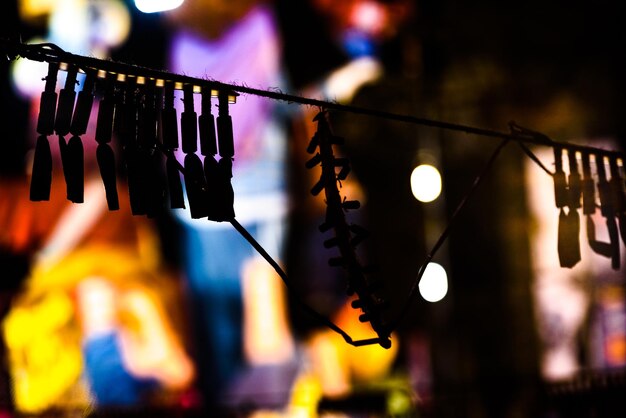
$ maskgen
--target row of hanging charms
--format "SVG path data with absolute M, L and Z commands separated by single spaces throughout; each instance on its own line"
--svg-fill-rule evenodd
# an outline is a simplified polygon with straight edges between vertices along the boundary
M 576 265 L 581 258 L 579 237 L 580 221 L 578 211 L 582 206 L 582 212 L 586 217 L 586 231 L 590 248 L 596 253 L 611 259 L 611 267 L 617 271 L 620 267 L 620 233 L 622 241 L 626 246 L 626 192 L 623 172 L 623 161 L 617 156 L 606 156 L 599 153 L 595 154 L 588 151 L 576 152 L 572 150 L 567 150 L 567 160 L 569 168 L 569 176 L 563 169 L 564 156 L 563 147 L 554 146 L 555 172 L 553 177 L 556 207 L 560 209 L 558 232 L 558 252 L 561 266 L 570 268 Z M 596 189 L 601 215 L 605 220 L 610 242 L 601 242 L 596 239 L 596 228 L 592 216 L 597 211 Z M 592 166 L 594 162 L 597 181 L 593 179 Z M 610 178 L 607 177 L 607 164 Z M 579 169 L 582 165 L 582 177 Z
M 333 145 L 337 145 L 343 142 L 342 138 L 333 135 L 328 119 L 328 114 L 324 111 L 320 111 L 313 120 L 317 122 L 317 129 L 307 148 L 309 154 L 316 153 L 305 165 L 310 169 L 321 164 L 321 177 L 310 191 L 315 196 L 325 191 L 326 210 L 325 221 L 318 227 L 322 233 L 333 230 L 335 236 L 324 241 L 324 247 L 329 249 L 335 247 L 339 248 L 340 256 L 329 259 L 329 265 L 343 268 L 348 274 L 347 293 L 351 296 L 356 293 L 358 298 L 353 301 L 351 305 L 353 309 L 359 309 L 363 312 L 359 317 L 360 322 L 369 322 L 378 336 L 378 343 L 383 347 L 388 349 L 391 345 L 390 334 L 381 311 L 386 307 L 386 302 L 374 293 L 377 283 L 367 278 L 365 273 L 372 269 L 361 265 L 355 250 L 356 246 L 369 234 L 365 229 L 355 224 L 348 224 L 345 215 L 346 211 L 360 208 L 360 203 L 355 200 L 349 201 L 341 198 L 338 186 L 346 179 L 350 171 L 350 166 L 347 158 L 336 158 L 333 153 Z M 337 174 L 336 168 L 340 169 Z
M 34 201 L 49 200 L 52 175 L 52 160 L 48 136 L 57 134 L 67 193 L 67 199 L 75 203 L 82 203 L 84 192 L 84 152 L 81 136 L 86 133 L 96 93 L 101 95 L 97 117 L 95 139 L 98 144 L 96 155 L 109 210 L 119 210 L 115 156 L 110 144 L 113 137 L 118 139 L 125 166 L 132 214 L 153 217 L 164 205 L 167 184 L 171 208 L 185 208 L 185 199 L 179 172 L 183 171 L 191 218 L 207 218 L 214 221 L 226 221 L 234 218 L 234 195 L 231 182 L 234 153 L 232 122 L 228 109 L 231 93 L 222 91 L 218 92 L 219 112 L 216 122 L 212 110 L 212 89 L 206 85 L 201 87 L 202 107 L 200 116 L 194 111 L 194 85 L 183 84 L 184 110 L 181 115 L 182 150 L 185 155 L 183 168 L 174 155 L 179 146 L 177 111 L 174 105 L 175 82 L 166 80 L 158 87 L 155 79 L 147 78 L 140 84 L 137 77 L 121 77 L 113 72 L 99 78 L 97 69 L 86 68 L 82 90 L 76 95 L 78 67 L 68 64 L 65 85 L 57 95 L 56 86 L 60 63 L 50 62 L 37 122 L 37 137 L 30 190 L 30 199 Z M 166 181 L 162 175 L 160 153 L 166 154 L 165 170 Z M 198 131 L 203 162 L 197 155 Z M 68 134 L 72 135 L 68 142 L 64 139 Z

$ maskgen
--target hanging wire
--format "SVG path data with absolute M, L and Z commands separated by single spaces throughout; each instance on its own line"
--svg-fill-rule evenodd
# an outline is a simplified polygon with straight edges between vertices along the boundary
M 369 116 L 429 127 L 461 132 L 491 138 L 507 139 L 520 143 L 539 145 L 552 147 L 558 145 L 567 150 L 578 151 L 584 151 L 600 155 L 622 157 L 626 155 L 623 151 L 606 150 L 594 147 L 563 142 L 557 142 L 542 134 L 518 126 L 512 123 L 510 133 L 431 119 L 342 104 L 330 101 L 309 98 L 291 94 L 286 94 L 281 91 L 257 89 L 244 85 L 239 85 L 192 77 L 160 70 L 113 61 L 78 55 L 66 52 L 53 43 L 26 44 L 12 40 L 0 39 L 0 49 L 4 49 L 6 56 L 10 59 L 21 57 L 32 60 L 46 62 L 71 63 L 83 70 L 87 68 L 93 68 L 101 71 L 129 75 L 135 77 L 153 78 L 157 80 L 173 81 L 178 84 L 177 89 L 182 89 L 183 84 L 191 84 L 195 86 L 194 92 L 200 92 L 202 86 L 208 86 L 217 91 L 223 90 L 232 93 L 231 100 L 239 93 L 247 94 L 285 102 L 311 106 L 319 108 Z

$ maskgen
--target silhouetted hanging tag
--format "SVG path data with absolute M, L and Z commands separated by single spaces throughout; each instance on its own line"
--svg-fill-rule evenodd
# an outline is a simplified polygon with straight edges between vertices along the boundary
M 207 202 L 206 185 L 202 163 L 199 158 L 195 153 L 190 153 L 185 156 L 184 166 L 185 172 L 185 182 L 190 209 L 191 217 L 195 219 L 206 217 L 208 216 Z
M 48 73 L 45 79 L 45 88 L 41 95 L 39 112 L 37 126 L 37 133 L 44 135 L 49 135 L 53 134 L 57 103 L 57 97 L 56 88 L 57 76 L 60 64 L 52 62 L 48 64 Z
M 614 156 L 609 159 L 611 178 L 609 182 L 610 186 L 614 210 L 619 221 L 619 228 L 623 242 L 626 246 L 626 193 L 624 179 L 621 175 L 618 158 Z
M 30 201 L 49 201 L 52 175 L 52 162 L 50 146 L 47 137 L 44 135 L 40 135 L 37 140 L 35 149 L 32 173 L 30 187 Z
M 108 209 L 112 211 L 119 209 L 119 203 L 117 191 L 117 179 L 115 167 L 115 159 L 113 151 L 108 144 L 103 143 L 98 145 L 96 152 L 97 160 L 102 180 L 104 185 Z
M 97 72 L 93 69 L 86 70 L 86 74 L 82 90 L 79 92 L 70 128 L 70 132 L 74 135 L 82 135 L 86 133 L 93 105 L 94 90 Z
M 598 155 L 596 158 L 596 162 L 598 177 L 598 190 L 600 198 L 600 207 L 602 215 L 605 218 L 610 240 L 612 268 L 616 270 L 620 268 L 620 259 L 619 236 L 615 215 L 611 193 L 611 189 L 606 174 L 605 162 L 602 155 Z
M 66 79 L 64 88 L 60 91 L 59 96 L 55 122 L 54 127 L 56 133 L 61 136 L 67 135 L 70 131 L 71 122 L 73 114 L 75 100 L 76 94 L 75 90 L 77 82 L 77 77 L 78 69 L 76 66 L 69 64 L 66 74 Z
M 99 103 L 95 137 L 96 141 L 100 144 L 106 144 L 110 142 L 112 136 L 115 105 L 114 88 L 115 74 L 108 73 L 104 82 L 103 96 Z
M 182 147 L 183 152 L 187 154 L 196 152 L 197 148 L 197 132 L 198 128 L 197 123 L 197 115 L 194 109 L 194 104 L 193 85 L 189 84 L 185 84 L 183 87 L 184 98 L 183 96 L 184 110 L 181 115 L 181 125 Z
M 198 121 L 199 126 L 200 146 L 201 154 L 204 156 L 215 156 L 217 153 L 217 142 L 214 116 L 211 111 L 211 107 L 212 103 L 211 98 L 211 88 L 206 85 L 202 87 L 201 94 L 201 114 Z

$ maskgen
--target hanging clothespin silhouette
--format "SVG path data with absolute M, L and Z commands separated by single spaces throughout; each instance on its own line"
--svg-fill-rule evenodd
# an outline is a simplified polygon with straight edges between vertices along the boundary
M 48 73 L 45 79 L 45 88 L 41 95 L 39 112 L 37 124 L 37 130 L 38 136 L 35 149 L 30 187 L 30 201 L 49 201 L 52 176 L 52 161 L 50 145 L 47 136 L 53 134 L 57 102 L 56 84 L 59 64 L 50 62 L 48 66 Z
M 181 115 L 181 133 L 182 149 L 185 154 L 184 164 L 185 174 L 184 172 L 186 190 L 190 208 L 190 214 L 193 219 L 203 218 L 208 216 L 206 184 L 202 163 L 196 154 L 198 135 L 197 114 L 194 109 L 194 98 L 193 85 L 186 83 L 183 87 L 183 94 L 184 110 Z
M 580 206 L 580 176 L 578 172 L 575 152 L 570 150 L 568 155 L 570 174 L 567 180 L 564 172 L 562 160 L 563 156 L 563 149 L 559 146 L 554 146 L 555 172 L 553 176 L 554 180 L 555 204 L 560 209 L 558 231 L 558 249 L 559 259 L 561 267 L 566 267 L 570 268 L 576 265 L 581 259 L 579 235 L 580 231 L 580 219 L 577 210 Z M 568 206 L 567 214 L 563 209 Z
M 212 113 L 212 90 L 210 86 L 204 85 L 201 90 L 201 114 L 198 119 L 201 153 L 204 157 L 203 164 L 207 190 L 207 208 L 209 220 L 218 221 L 221 219 L 220 212 L 220 188 L 222 183 L 219 165 L 216 158 L 218 152 L 215 119 Z
M 611 192 L 611 187 L 608 181 L 606 173 L 605 160 L 603 155 L 596 155 L 596 162 L 598 177 L 598 189 L 600 200 L 600 207 L 602 216 L 606 219 L 606 223 L 609 234 L 611 253 L 612 268 L 616 270 L 620 269 L 620 258 L 619 235 L 618 229 L 615 216 L 616 216 L 613 196 Z
M 54 129 L 58 137 L 64 176 L 65 178 L 67 194 L 67 199 L 75 203 L 83 203 L 84 199 L 84 151 L 82 143 L 79 137 L 73 135 L 66 144 L 65 138 L 70 132 L 71 124 L 76 96 L 76 90 L 78 69 L 75 65 L 71 64 L 67 67 L 65 87 L 60 91 Z
M 137 136 L 139 172 L 142 187 L 141 192 L 143 202 L 147 216 L 151 218 L 157 215 L 161 210 L 163 206 L 164 192 L 164 187 L 160 173 L 160 162 L 156 150 L 156 146 L 158 134 L 157 117 L 158 119 L 157 102 L 157 96 L 159 96 L 156 87 L 156 80 L 152 78 L 146 78 L 143 85 L 139 90 L 140 99 L 138 115 L 138 138 Z
M 219 107 L 217 121 L 217 129 L 220 159 L 218 163 L 218 177 L 216 203 L 216 211 L 212 215 L 215 222 L 227 221 L 235 217 L 234 206 L 234 193 L 231 180 L 233 176 L 234 140 L 232 123 L 232 119 L 229 113 L 229 93 L 221 89 L 218 94 L 218 101 Z M 211 175 L 212 168 L 208 168 Z
M 113 123 L 114 119 L 115 105 L 116 104 L 114 95 L 116 74 L 108 73 L 103 82 L 103 96 L 99 103 L 99 107 L 97 119 L 95 138 L 98 144 L 96 152 L 97 160 L 101 177 L 104 185 L 108 209 L 112 211 L 119 209 L 119 201 L 117 191 L 117 183 L 116 166 L 114 153 L 109 144 L 112 139 Z M 121 112 L 121 106 L 117 109 Z
M 624 179 L 621 175 L 620 170 L 619 158 L 613 155 L 609 160 L 611 178 L 609 182 L 610 184 L 612 199 L 615 213 L 619 221 L 619 228 L 624 245 L 626 245 L 626 193 Z
M 609 243 L 597 241 L 595 237 L 595 226 L 590 216 L 587 217 L 587 232 L 589 244 L 593 251 L 603 256 L 611 258 L 612 269 L 619 269 L 620 264 L 619 241 L 619 236 L 611 196 L 610 187 L 606 175 L 606 170 L 603 155 L 596 155 L 596 170 L 598 178 L 597 185 L 598 193 L 600 200 L 600 207 L 602 216 L 606 218 L 606 223 L 610 241 Z
M 172 209 L 185 208 L 183 189 L 180 177 L 179 165 L 173 152 L 179 148 L 178 127 L 177 112 L 174 103 L 174 82 L 168 79 L 164 84 L 163 105 L 160 120 L 163 145 L 166 151 L 166 172 L 170 201 L 170 206 Z
M 131 212 L 134 215 L 146 215 L 146 207 L 144 193 L 144 186 L 142 177 L 138 138 L 138 125 L 139 101 L 140 93 L 137 84 L 137 78 L 129 76 L 123 81 L 117 80 L 120 87 L 120 92 L 123 92 L 123 102 L 116 104 L 114 127 L 122 147 L 122 154 L 126 169 L 127 182 Z M 122 99 L 121 95 L 117 100 Z

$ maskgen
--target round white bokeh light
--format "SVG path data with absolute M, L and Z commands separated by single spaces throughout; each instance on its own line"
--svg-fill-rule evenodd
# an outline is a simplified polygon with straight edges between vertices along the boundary
M 411 188 L 414 197 L 421 202 L 427 203 L 435 200 L 440 195 L 442 188 L 442 183 L 441 176 L 438 170 L 431 165 L 423 164 L 415 168 L 412 172 L 410 180 Z
M 448 283 L 446 271 L 441 265 L 431 262 L 427 266 L 425 271 L 418 285 L 421 296 L 428 302 L 437 302 L 441 300 L 446 296 L 448 289 Z

